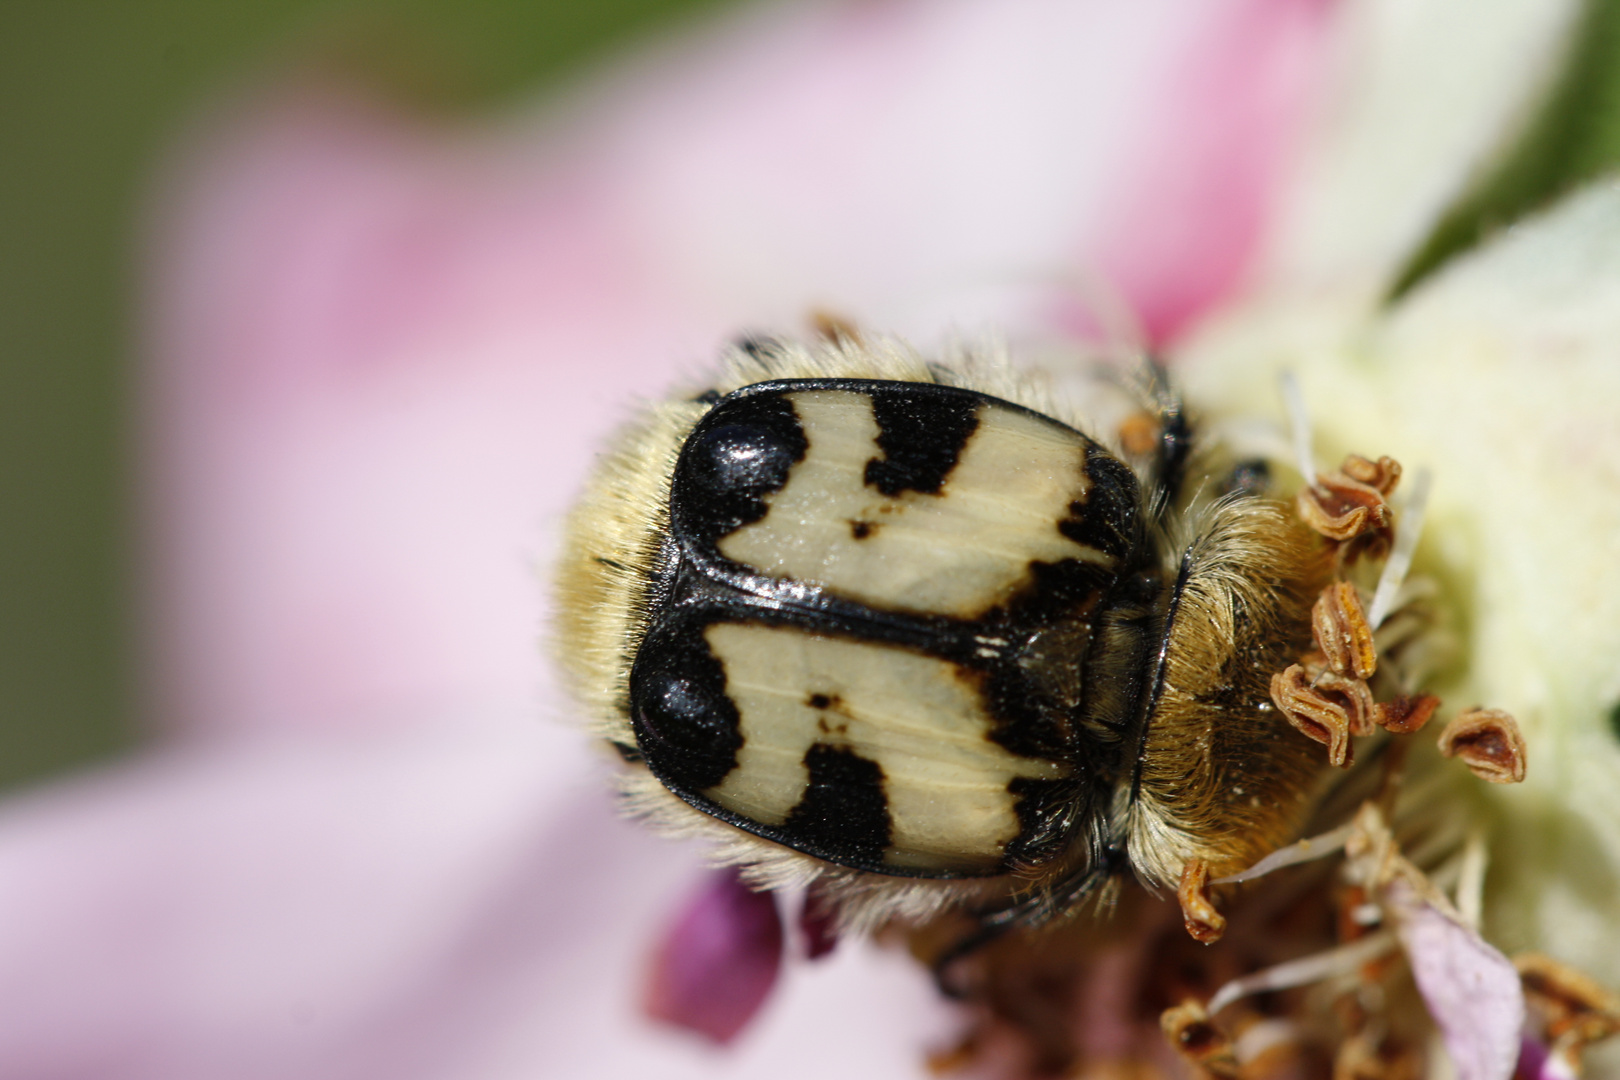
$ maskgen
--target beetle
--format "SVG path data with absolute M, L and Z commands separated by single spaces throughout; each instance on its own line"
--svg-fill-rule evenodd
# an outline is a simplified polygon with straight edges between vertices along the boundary
M 575 691 L 623 759 L 622 786 L 631 809 L 669 831 L 706 836 L 758 886 L 814 885 L 849 930 L 966 906 L 991 927 L 1049 921 L 1129 870 L 1152 888 L 1178 888 L 1239 870 L 1296 836 L 1324 773 L 1320 751 L 1272 701 L 1272 677 L 1312 647 L 1311 606 L 1336 575 L 1334 547 L 1271 494 L 1266 466 L 1205 445 L 1159 372 L 1145 381 L 1144 410 L 1123 438 L 1088 422 L 996 353 L 933 363 L 897 340 L 837 334 L 822 342 L 753 340 L 730 349 L 713 383 L 650 406 L 620 433 L 569 519 L 559 573 L 556 642 Z

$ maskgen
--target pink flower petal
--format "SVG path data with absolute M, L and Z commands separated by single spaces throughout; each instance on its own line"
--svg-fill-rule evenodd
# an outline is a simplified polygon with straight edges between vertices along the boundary
M 1459 1080 L 1509 1080 L 1519 1059 L 1525 1008 L 1520 979 L 1511 962 L 1475 932 L 1423 900 L 1412 886 L 1398 879 L 1390 885 L 1389 896 L 1397 914 L 1397 927 L 1418 987 L 1440 1031 Z
M 1539 1040 L 1525 1035 L 1521 1040 L 1521 1050 L 1514 1074 L 1514 1080 L 1580 1080 L 1581 1071 L 1572 1057 L 1572 1051 L 1552 1052 Z
M 155 518 L 160 530 L 156 626 L 167 628 L 161 716 L 182 729 L 367 728 L 531 722 L 545 677 L 539 568 L 550 562 L 545 540 L 586 470 L 606 420 L 622 408 L 627 389 L 666 379 L 679 321 L 660 316 L 626 270 L 619 275 L 610 223 L 579 195 L 578 181 L 549 170 L 517 170 L 505 155 L 463 155 L 395 122 L 324 97 L 285 102 L 244 145 L 224 146 L 180 211 L 158 323 L 151 424 L 157 457 Z
M 719 870 L 691 900 L 669 930 L 657 954 L 644 1003 L 648 1015 L 724 1044 L 735 1038 L 763 1006 L 777 980 L 783 952 L 783 927 L 774 894 L 749 889 L 732 870 Z
M 0 814 L 0 1077 L 95 1077 L 99 1080 L 413 1080 L 658 1075 L 673 1080 L 721 1077 L 921 1076 L 920 1052 L 949 1022 L 926 977 L 905 956 L 853 948 L 781 988 L 781 999 L 726 1056 L 641 1020 L 636 1007 L 650 941 L 693 876 L 693 853 L 619 818 L 577 735 L 545 729 L 505 737 L 437 731 L 392 740 L 302 739 L 296 744 L 223 747 L 155 757 L 12 802 Z M 847 1033 L 846 1041 L 805 1054 L 826 1029 Z
M 542 960 L 563 964 L 575 935 L 569 892 L 545 885 L 566 878 L 589 852 L 640 838 L 613 819 L 594 789 L 582 744 L 566 733 L 538 732 L 526 738 L 471 740 L 440 735 L 386 746 L 339 742 L 158 757 L 11 804 L 0 826 L 0 1075 L 125 1077 L 382 1075 L 390 1058 L 459 1056 L 481 1011 L 497 1005 L 514 975 Z M 656 861 L 643 878 L 657 881 Z
M 1515 1067 L 1514 1080 L 1545 1080 L 1549 1057 L 1547 1047 L 1538 1040 L 1528 1036 L 1521 1036 L 1519 1056 Z
M 1206 28 L 1206 37 L 1190 45 L 1161 95 L 1150 106 L 1161 114 L 1145 119 L 1141 171 L 1115 179 L 1124 186 L 1114 196 L 1116 216 L 1098 244 L 1097 267 L 1134 306 L 1150 340 L 1159 344 L 1179 334 L 1205 312 L 1237 290 L 1262 249 L 1290 159 L 1297 152 L 1294 137 L 1313 104 L 1323 65 L 1321 43 L 1334 5 L 1323 0 L 1229 4 Z M 1170 140 L 1148 134 L 1161 126 L 1177 133 Z

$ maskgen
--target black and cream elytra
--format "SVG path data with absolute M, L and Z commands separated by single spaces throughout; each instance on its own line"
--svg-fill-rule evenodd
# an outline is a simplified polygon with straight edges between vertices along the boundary
M 1213 877 L 1240 869 L 1295 837 L 1323 764 L 1320 747 L 1295 731 L 1270 702 L 1270 678 L 1311 647 L 1311 604 L 1334 574 L 1330 547 L 1264 490 L 1264 468 L 1233 462 L 1194 440 L 1178 404 L 1163 392 L 1153 404 L 1151 438 L 1127 453 L 1116 432 L 1094 431 L 1000 358 L 929 364 L 900 342 L 842 337 L 820 343 L 756 342 L 732 350 L 715 384 L 653 406 L 622 432 L 568 523 L 556 636 L 576 689 L 624 760 L 624 785 L 634 810 L 669 828 L 706 834 L 759 885 L 814 884 L 852 927 L 962 904 L 1036 921 L 1068 908 L 1113 875 L 1132 871 L 1151 886 L 1175 888 L 1195 861 Z

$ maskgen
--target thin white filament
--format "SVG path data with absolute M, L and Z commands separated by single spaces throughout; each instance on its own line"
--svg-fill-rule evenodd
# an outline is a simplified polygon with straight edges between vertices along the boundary
M 1418 468 L 1415 474 L 1408 499 L 1401 515 L 1400 528 L 1395 544 L 1381 574 L 1368 616 L 1369 625 L 1376 629 L 1393 610 L 1400 588 L 1404 584 L 1423 525 L 1431 484 L 1431 474 L 1427 468 Z
M 1300 1040 L 1302 1035 L 1299 1025 L 1289 1021 L 1278 1019 L 1264 1019 L 1250 1024 L 1236 1038 L 1233 1045 L 1234 1054 L 1240 1063 L 1246 1064 L 1255 1060 L 1274 1047 L 1293 1044 Z
M 1458 912 L 1466 926 L 1477 931 L 1481 923 L 1483 890 L 1487 864 L 1487 848 L 1483 831 L 1476 828 L 1470 832 L 1463 851 L 1458 880 L 1455 891 L 1455 901 Z
M 1354 822 L 1348 822 L 1341 826 L 1313 837 L 1305 838 L 1271 853 L 1249 868 L 1232 875 L 1216 879 L 1211 884 L 1228 884 L 1249 881 L 1286 866 L 1327 856 L 1341 850 L 1354 829 Z
M 1315 483 L 1316 472 L 1312 450 L 1312 430 L 1302 391 L 1297 378 L 1292 371 L 1284 370 L 1279 377 L 1280 388 L 1288 414 L 1292 436 L 1296 466 L 1307 485 Z
M 1355 971 L 1362 964 L 1397 948 L 1397 939 L 1393 931 L 1386 929 L 1367 936 L 1353 943 L 1271 967 L 1230 981 L 1219 989 L 1207 1006 L 1207 1013 L 1212 1016 L 1239 999 L 1252 994 L 1304 985 Z

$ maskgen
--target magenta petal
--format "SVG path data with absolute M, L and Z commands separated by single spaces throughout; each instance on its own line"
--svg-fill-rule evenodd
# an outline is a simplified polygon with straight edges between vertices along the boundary
M 1514 1080 L 1542 1080 L 1549 1060 L 1547 1048 L 1538 1040 L 1527 1036 L 1521 1036 L 1519 1057 L 1515 1067 Z
M 1439 1029 L 1459 1080 L 1507 1080 L 1513 1075 L 1521 1053 L 1521 1031 L 1525 1010 L 1520 978 L 1508 958 L 1471 930 L 1420 897 L 1412 887 L 1398 880 L 1390 886 L 1390 899 L 1399 914 L 1399 930 L 1417 985 Z
M 773 893 L 753 891 L 741 882 L 733 869 L 719 872 L 692 899 L 669 932 L 656 957 L 644 1006 L 649 1016 L 702 1034 L 722 1044 L 730 1042 L 748 1023 L 767 998 L 777 978 L 783 950 L 783 929 Z

